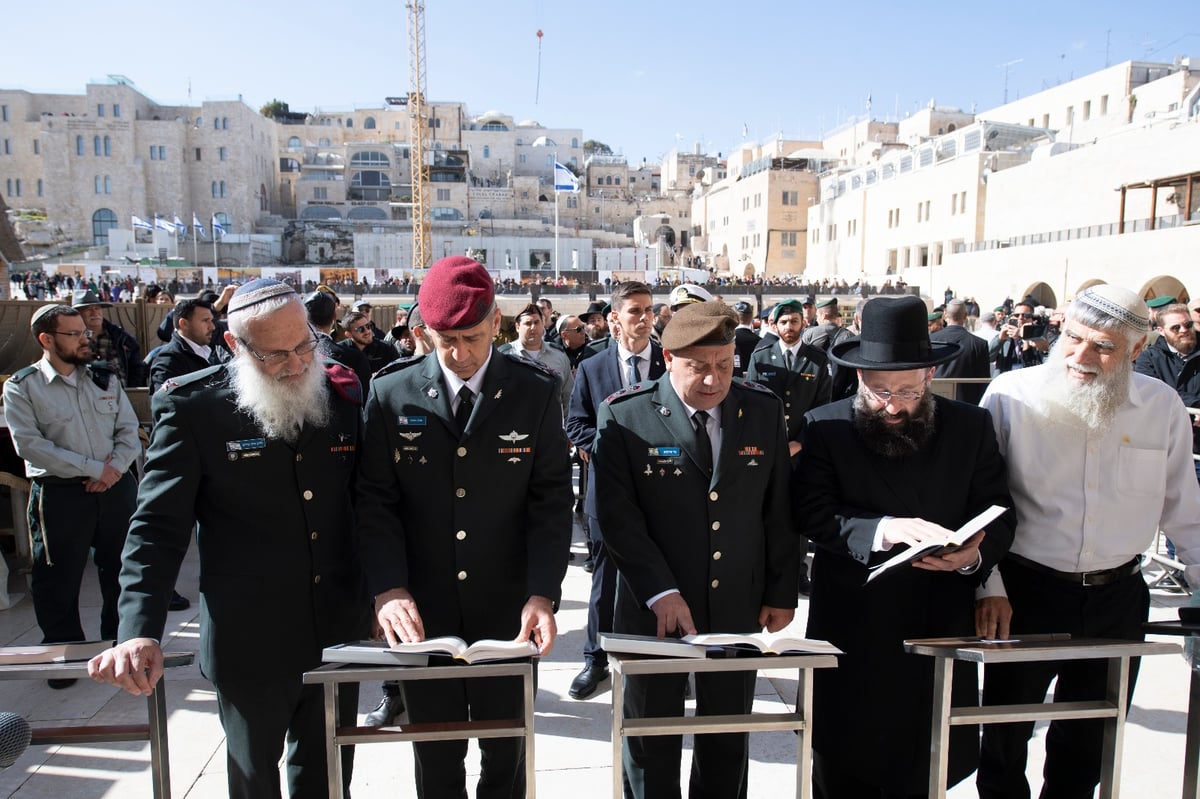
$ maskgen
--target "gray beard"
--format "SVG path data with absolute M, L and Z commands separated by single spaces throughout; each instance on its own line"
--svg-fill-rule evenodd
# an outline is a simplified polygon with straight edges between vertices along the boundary
M 1109 429 L 1118 410 L 1128 396 L 1133 365 L 1131 360 L 1124 358 L 1115 371 L 1107 375 L 1100 374 L 1089 384 L 1078 383 L 1070 375 L 1060 347 L 1056 343 L 1045 361 L 1046 376 L 1037 410 L 1042 416 L 1053 423 L 1076 428 L 1085 428 L 1090 432 L 1100 432 Z
M 265 375 L 252 360 L 253 356 L 241 351 L 229 364 L 232 388 L 237 399 L 237 407 L 252 417 L 267 437 L 293 444 L 298 440 L 302 425 L 322 427 L 328 424 L 332 416 L 329 394 L 324 371 L 316 360 L 308 364 L 299 385 L 287 384 Z
M 853 401 L 853 425 L 862 443 L 872 452 L 888 459 L 897 459 L 918 453 L 930 440 L 935 430 L 936 405 L 932 393 L 927 391 L 907 420 L 898 424 L 890 424 L 882 420 L 883 411 L 872 410 L 867 404 L 861 393 L 855 395 Z

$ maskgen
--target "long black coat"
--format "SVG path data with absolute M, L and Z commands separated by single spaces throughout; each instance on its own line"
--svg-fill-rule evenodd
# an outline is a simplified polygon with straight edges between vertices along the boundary
M 493 351 L 470 421 L 461 435 L 450 411 L 450 401 L 436 354 L 392 363 L 373 379 L 365 411 L 365 438 L 357 489 L 358 529 L 371 595 L 401 586 L 414 596 L 428 637 L 456 634 L 466 639 L 512 638 L 520 631 L 520 611 L 531 594 L 559 600 L 570 547 L 572 495 L 569 460 L 555 374 L 529 361 Z
M 816 544 L 807 635 L 831 641 L 845 652 L 837 669 L 817 670 L 814 687 L 814 749 L 867 782 L 912 794 L 925 793 L 928 775 L 933 663 L 929 658 L 903 653 L 903 639 L 974 635 L 974 588 L 1011 546 L 1016 516 L 1010 511 L 988 526 L 981 548 L 984 564 L 971 576 L 901 567 L 867 585 L 868 568 L 895 553 L 869 551 L 881 516 L 922 518 L 953 530 L 994 503 L 1012 509 L 1004 461 L 998 448 L 990 414 L 982 409 L 935 396 L 937 430 L 924 451 L 892 462 L 867 450 L 852 426 L 852 398 L 810 411 L 792 490 L 794 511 L 802 532 Z M 972 727 L 954 727 L 951 733 L 950 774 L 954 782 L 974 771 L 978 756 L 978 730 Z M 961 663 L 954 668 L 954 704 L 978 704 L 975 666 Z
M 657 622 L 645 602 L 667 589 L 678 589 L 688 604 L 698 632 L 756 632 L 760 607 L 794 608 L 797 604 L 799 543 L 789 512 L 787 492 L 790 467 L 779 400 L 764 389 L 735 380 L 721 407 L 721 448 L 712 477 L 699 468 L 694 428 L 681 402 L 665 377 L 610 398 L 598 411 L 598 433 L 593 452 L 600 524 L 611 555 L 619 570 L 614 631 L 654 636 Z
M 149 380 L 149 392 L 155 394 L 167 379 L 189 374 L 229 360 L 229 353 L 224 349 L 213 347 L 208 361 L 201 357 L 184 341 L 179 333 L 175 332 L 168 343 L 158 348 L 150 365 Z
M 322 647 L 363 637 L 369 630 L 369 601 L 352 537 L 354 518 L 350 501 L 361 425 L 358 403 L 330 389 L 333 417 L 326 427 L 306 426 L 296 445 L 266 438 L 256 423 L 237 407 L 226 366 L 218 366 L 188 375 L 153 395 L 154 427 L 135 513 L 131 521 L 122 561 L 119 638 L 161 637 L 175 580 L 195 527 L 200 560 L 200 666 L 212 682 L 295 676 L 320 664 Z
M 961 325 L 953 324 L 930 335 L 931 341 L 937 343 L 957 343 L 962 348 L 959 355 L 953 359 L 936 367 L 935 378 L 987 378 L 991 377 L 988 342 L 972 333 Z M 957 387 L 955 398 L 973 405 L 978 404 L 986 389 L 986 384 L 962 384 Z

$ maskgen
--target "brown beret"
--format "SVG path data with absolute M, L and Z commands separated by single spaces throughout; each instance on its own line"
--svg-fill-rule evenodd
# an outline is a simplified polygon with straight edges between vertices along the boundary
M 712 346 L 727 345 L 733 342 L 735 329 L 738 323 L 737 315 L 727 305 L 719 301 L 691 303 L 676 311 L 670 322 L 663 331 L 661 341 L 663 348 L 675 352 L 694 346 Z
M 487 319 L 494 306 L 494 283 L 486 268 L 474 260 L 464 256 L 450 256 L 434 263 L 420 287 L 418 297 L 423 321 L 431 329 L 439 332 L 472 328 Z

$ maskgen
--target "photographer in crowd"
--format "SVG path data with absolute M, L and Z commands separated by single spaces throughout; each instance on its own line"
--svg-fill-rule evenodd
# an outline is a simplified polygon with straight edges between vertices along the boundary
M 989 349 L 989 358 L 993 365 L 993 375 L 1004 373 L 1012 370 L 1041 364 L 1049 348 L 1045 335 L 1045 323 L 1040 323 L 1034 313 L 1034 306 L 1030 301 L 1024 300 L 1013 307 L 1012 314 L 999 329 L 998 334 L 991 342 Z

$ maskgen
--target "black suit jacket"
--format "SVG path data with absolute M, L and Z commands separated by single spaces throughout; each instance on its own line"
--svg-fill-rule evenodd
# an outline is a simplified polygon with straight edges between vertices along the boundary
M 958 343 L 962 348 L 960 354 L 952 360 L 938 366 L 935 371 L 935 377 L 960 378 L 990 378 L 990 369 L 989 350 L 987 341 L 973 334 L 961 325 L 948 325 L 947 327 L 930 335 L 931 342 Z M 978 404 L 986 389 L 986 384 L 968 384 L 957 386 L 956 399 L 974 405 Z
M 928 658 L 904 654 L 901 643 L 906 638 L 974 635 L 974 588 L 1007 551 L 1013 539 L 1015 515 L 1011 510 L 989 525 L 981 547 L 983 565 L 975 575 L 925 571 L 910 566 L 898 568 L 867 585 L 868 568 L 896 553 L 869 551 L 881 517 L 919 517 L 953 530 L 994 503 L 1012 509 L 1004 460 L 999 451 L 990 415 L 986 410 L 935 396 L 937 429 L 927 446 L 917 455 L 889 461 L 867 449 L 853 427 L 853 398 L 810 411 L 792 489 L 794 512 L 803 533 L 816 544 L 807 635 L 832 641 L 846 653 L 836 669 L 820 670 L 815 685 L 814 748 L 867 782 L 902 793 L 921 794 L 926 790 L 933 675 Z M 978 755 L 978 734 L 973 727 L 953 728 L 949 772 L 955 781 L 973 771 Z M 955 705 L 977 705 L 976 667 L 971 664 L 957 663 L 953 688 Z M 871 757 L 862 757 L 863 745 L 871 745 Z
M 213 348 L 209 360 L 202 359 L 182 338 L 176 330 L 168 343 L 158 348 L 150 365 L 149 390 L 151 394 L 157 392 L 166 380 L 184 375 L 226 362 L 229 356 L 225 349 Z
M 734 377 L 743 377 L 749 365 L 752 354 L 761 341 L 759 337 L 752 329 L 738 326 L 735 330 L 735 356 Z
M 753 351 L 745 379 L 764 385 L 783 401 L 787 436 L 789 440 L 799 441 L 804 423 L 804 413 L 831 401 L 832 381 L 826 355 L 811 345 L 801 344 L 791 370 L 787 369 L 781 341 L 777 339 L 771 346 Z
M 578 448 L 590 455 L 596 432 L 597 413 L 602 401 L 623 389 L 621 371 L 628 367 L 619 360 L 619 347 L 612 346 L 581 362 L 578 368 L 572 392 L 565 428 L 568 439 Z M 650 380 L 655 380 L 665 374 L 666 369 L 661 347 L 651 340 L 649 353 L 650 361 L 648 374 Z M 597 518 L 596 506 L 595 482 L 592 478 L 592 467 L 589 463 L 589 474 L 584 510 L 590 516 Z
M 797 605 L 799 542 L 788 506 L 788 480 L 791 470 L 779 400 L 765 389 L 735 379 L 721 407 L 721 446 L 712 476 L 699 467 L 693 424 L 667 377 L 611 397 L 599 410 L 594 455 L 596 492 L 604 499 L 597 509 L 606 544 L 619 571 L 614 631 L 654 636 L 657 620 L 645 602 L 665 590 L 678 589 L 688 604 L 698 632 L 757 632 L 761 607 L 793 608 Z
M 414 596 L 428 636 L 458 635 L 471 642 L 483 638 L 513 638 L 520 630 L 520 610 L 531 595 L 547 596 L 557 604 L 568 559 L 573 501 L 567 443 L 563 435 L 556 376 L 538 364 L 492 351 L 482 388 L 465 431 L 459 431 L 436 354 L 392 363 L 373 379 L 365 411 L 365 439 L 357 489 L 358 528 L 371 595 L 406 587 Z
M 306 426 L 296 445 L 266 437 L 249 415 L 237 409 L 226 366 L 217 366 L 189 375 L 153 397 L 154 427 L 135 513 L 132 518 L 122 561 L 119 638 L 162 637 L 169 603 L 181 563 L 195 528 L 200 560 L 200 663 L 203 674 L 213 682 L 298 676 L 320 664 L 322 647 L 363 637 L 369 630 L 369 603 L 352 535 L 354 520 L 350 499 L 361 426 L 358 405 L 331 389 L 332 420 L 325 427 Z

